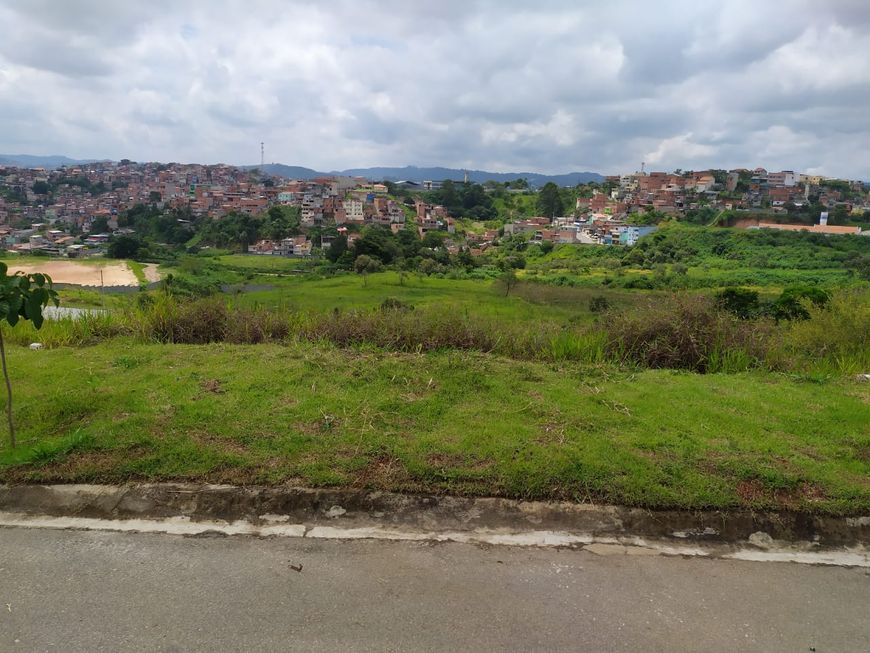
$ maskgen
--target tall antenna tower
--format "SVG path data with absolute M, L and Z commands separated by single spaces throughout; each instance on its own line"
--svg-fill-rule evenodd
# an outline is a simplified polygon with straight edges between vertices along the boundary
M 642 176 L 646 173 L 644 172 L 645 166 L 645 162 L 642 162 L 641 167 L 641 174 Z
M 264 155 L 264 142 L 261 142 L 261 168 L 264 164 L 264 160 L 265 162 Z

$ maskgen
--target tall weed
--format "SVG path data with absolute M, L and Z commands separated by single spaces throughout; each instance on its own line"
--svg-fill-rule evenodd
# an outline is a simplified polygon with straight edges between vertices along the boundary
M 621 361 L 646 367 L 684 369 L 700 372 L 721 371 L 762 365 L 765 361 L 768 342 L 775 327 L 772 323 L 762 320 L 751 322 L 741 320 L 719 308 L 713 299 L 698 295 L 674 295 L 657 299 L 626 313 L 610 313 L 600 322 L 607 336 L 606 351 Z

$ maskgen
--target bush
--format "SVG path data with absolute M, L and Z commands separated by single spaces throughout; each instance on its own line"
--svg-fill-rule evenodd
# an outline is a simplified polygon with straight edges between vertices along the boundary
M 609 310 L 611 306 L 610 303 L 606 297 L 599 295 L 591 298 L 589 302 L 589 308 L 590 312 L 595 313 L 605 312 L 605 311 Z
M 657 299 L 629 313 L 615 315 L 602 326 L 608 335 L 607 351 L 616 358 L 625 362 L 652 368 L 671 368 L 705 372 L 722 370 L 725 360 L 744 369 L 761 364 L 765 359 L 766 347 L 771 331 L 770 323 L 758 321 L 750 323 L 720 309 L 712 299 L 706 297 L 673 295 L 668 299 Z
M 380 311 L 409 311 L 414 310 L 414 306 L 395 297 L 387 297 L 380 305 Z
M 165 296 L 141 313 L 143 317 L 142 324 L 145 338 L 165 343 L 202 344 L 225 341 L 228 334 L 228 317 L 229 311 L 225 302 L 220 299 L 207 299 L 186 303 L 179 303 Z
M 290 326 L 289 321 L 276 313 L 262 309 L 241 311 L 236 309 L 229 312 L 228 316 L 226 334 L 225 338 L 227 342 L 239 344 L 259 344 L 264 342 L 285 340 L 290 335 Z
M 808 307 L 812 305 L 818 308 L 824 307 L 830 301 L 830 295 L 823 289 L 811 286 L 793 286 L 784 289 L 779 297 L 772 306 L 772 314 L 778 320 L 805 320 L 810 318 Z
M 781 356 L 799 369 L 812 369 L 850 374 L 870 372 L 870 302 L 866 292 L 852 291 L 835 296 L 823 308 L 811 303 L 805 307 L 808 319 L 791 321 L 786 327 L 781 344 Z
M 729 312 L 742 319 L 747 319 L 759 316 L 761 312 L 761 306 L 759 300 L 759 292 L 744 288 L 728 288 L 716 294 L 715 298 L 717 303 L 720 308 Z

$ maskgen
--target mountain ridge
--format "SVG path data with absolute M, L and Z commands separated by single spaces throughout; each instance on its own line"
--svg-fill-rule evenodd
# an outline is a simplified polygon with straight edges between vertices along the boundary
M 597 182 L 603 181 L 604 177 L 598 173 L 588 171 L 557 174 L 552 175 L 530 172 L 493 172 L 482 170 L 468 170 L 438 166 L 428 167 L 411 166 L 397 167 L 378 166 L 326 171 L 319 171 L 312 168 L 275 163 L 259 166 L 253 165 L 237 166 L 247 170 L 258 169 L 267 174 L 292 179 L 309 179 L 322 176 L 354 176 L 365 177 L 374 181 L 411 181 L 415 182 L 452 180 L 461 182 L 467 173 L 470 181 L 480 183 L 487 181 L 507 182 L 522 178 L 526 179 L 532 186 L 540 187 L 549 181 L 562 186 L 571 186 L 592 181 Z M 0 154 L 0 165 L 5 165 L 26 168 L 40 167 L 50 169 L 103 161 L 107 159 L 76 159 L 61 155 Z
M 105 159 L 75 159 L 62 155 L 39 155 L 17 154 L 0 154 L 0 165 L 5 165 L 23 168 L 59 168 L 63 166 L 75 165 L 98 162 Z
M 449 179 L 462 182 L 467 171 L 469 180 L 478 183 L 489 181 L 505 182 L 523 178 L 534 186 L 540 186 L 550 181 L 560 185 L 574 185 L 591 181 L 598 182 L 603 181 L 604 177 L 598 173 L 585 171 L 550 175 L 530 172 L 492 172 L 480 170 L 467 170 L 442 167 L 421 167 L 415 166 L 354 168 L 342 170 L 321 171 L 299 166 L 290 166 L 283 164 L 272 163 L 259 166 L 242 166 L 243 169 L 258 169 L 266 174 L 295 179 L 309 179 L 320 176 L 359 176 L 378 181 L 409 181 L 420 182 L 429 180 L 438 181 Z

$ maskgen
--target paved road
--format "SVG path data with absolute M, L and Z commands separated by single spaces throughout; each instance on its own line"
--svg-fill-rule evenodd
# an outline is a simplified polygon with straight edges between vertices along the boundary
M 118 652 L 123 651 L 499 651 L 764 651 L 870 652 L 870 574 L 867 570 L 770 563 L 597 554 L 581 551 L 405 542 L 308 540 L 295 538 L 259 539 L 248 537 L 194 538 L 166 535 L 0 528 L 0 651 Z

